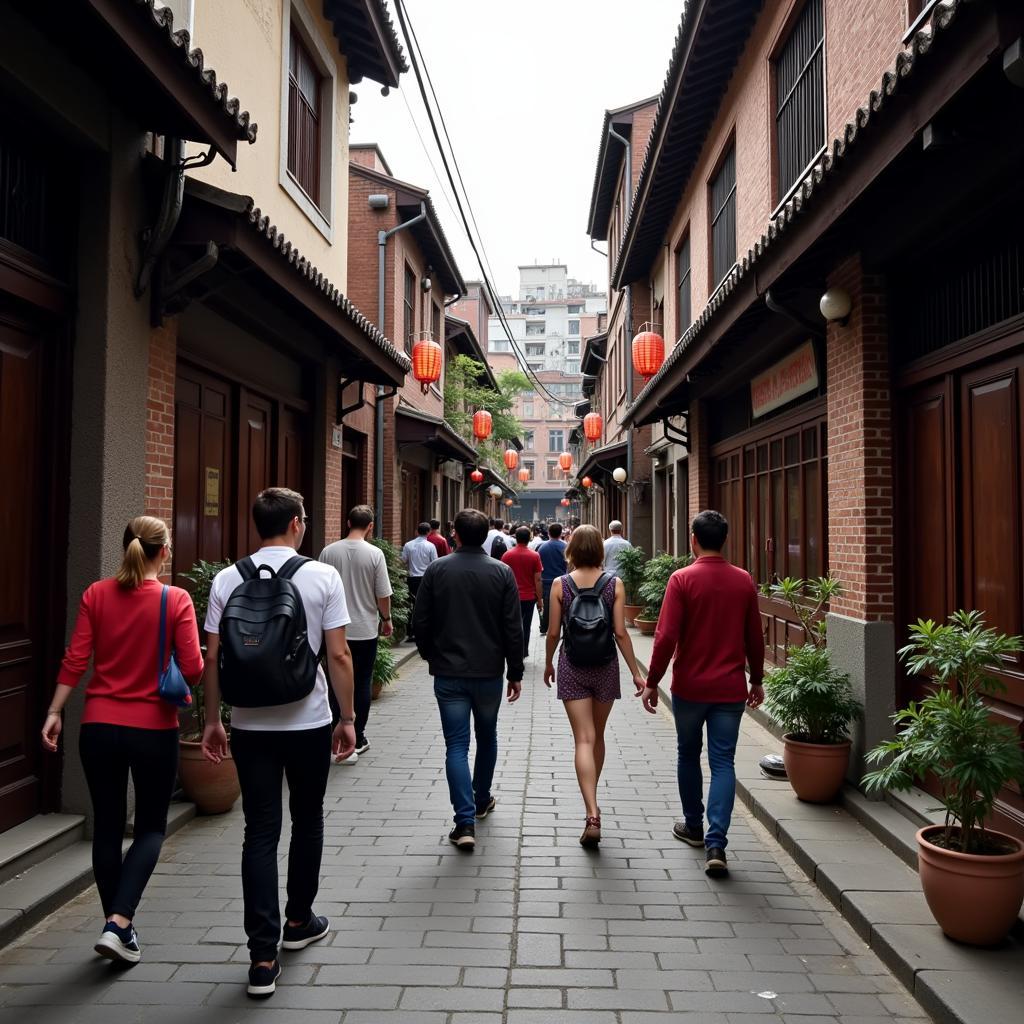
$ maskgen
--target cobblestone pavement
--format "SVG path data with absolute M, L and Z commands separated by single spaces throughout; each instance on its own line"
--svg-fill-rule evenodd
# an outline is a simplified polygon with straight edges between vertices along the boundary
M 915 1002 L 759 826 L 738 810 L 730 838 L 731 879 L 713 883 L 704 876 L 702 853 L 677 842 L 669 832 L 678 807 L 674 770 L 674 732 L 668 716 L 648 717 L 634 699 L 624 698 L 610 720 L 607 768 L 600 792 L 605 837 L 599 852 L 586 852 L 577 845 L 583 813 L 573 771 L 571 737 L 563 709 L 542 683 L 536 648 L 519 705 L 502 709 L 496 813 L 479 825 L 477 851 L 460 854 L 445 839 L 452 818 L 443 771 L 443 746 L 429 678 L 421 661 L 409 662 L 393 689 L 375 704 L 368 732 L 373 748 L 354 766 L 333 766 L 327 800 L 327 836 L 318 911 L 331 917 L 333 933 L 327 942 L 283 956 L 284 974 L 273 1000 L 255 1004 L 243 994 L 246 961 L 238 870 L 241 813 L 198 820 L 170 839 L 137 918 L 144 962 L 122 971 L 91 953 L 101 914 L 91 889 L 0 954 L 0 1022 L 142 1022 L 360 1024 L 648 1024 L 670 1019 L 685 1024 L 921 1024 L 925 1018 Z

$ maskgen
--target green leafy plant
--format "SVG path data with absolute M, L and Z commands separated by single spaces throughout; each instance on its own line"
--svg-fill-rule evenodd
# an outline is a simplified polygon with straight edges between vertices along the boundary
M 400 550 L 389 541 L 375 537 L 370 543 L 383 551 L 392 592 L 391 611 L 393 630 L 393 643 L 401 643 L 407 634 L 411 604 L 407 580 L 406 568 L 400 557 Z
M 200 559 L 186 572 L 179 575 L 190 584 L 188 589 L 192 597 L 201 641 L 206 637 L 203 630 L 208 608 L 210 592 L 213 580 L 219 572 L 231 564 L 230 560 L 211 562 Z M 206 718 L 203 681 L 201 679 L 193 688 L 193 710 L 199 737 L 205 728 Z M 220 706 L 220 718 L 226 729 L 230 726 L 231 707 L 221 701 Z M 185 738 L 192 739 L 199 738 L 190 731 Z
M 838 579 L 828 575 L 808 580 L 792 577 L 761 584 L 760 591 L 763 595 L 784 601 L 797 615 L 803 627 L 808 643 L 823 650 L 826 645 L 826 621 L 822 613 L 833 598 L 842 593 Z
M 829 650 L 809 643 L 788 649 L 786 665 L 769 673 L 764 681 L 765 709 L 794 740 L 816 744 L 838 744 L 847 740 L 851 723 L 860 717 L 862 710 L 860 702 L 854 697 L 848 675 L 839 672 L 832 667 Z
M 945 829 L 937 844 L 947 849 L 976 854 L 1006 852 L 984 827 L 1002 787 L 1013 780 L 1024 781 L 1024 757 L 1016 731 L 994 720 L 982 694 L 1006 690 L 993 673 L 1001 669 L 1004 657 L 1021 651 L 1024 640 L 985 627 L 982 612 L 959 610 L 942 625 L 922 619 L 910 628 L 910 643 L 898 652 L 911 674 L 932 676 L 937 685 L 933 693 L 897 712 L 891 719 L 899 731 L 893 739 L 881 743 L 867 754 L 867 762 L 881 766 L 863 776 L 863 784 L 869 793 L 909 790 L 918 779 L 930 774 L 938 783 L 940 804 L 945 811 Z
M 658 618 L 670 578 L 674 572 L 685 567 L 693 562 L 693 556 L 688 553 L 680 557 L 667 553 L 663 553 L 648 560 L 643 568 L 643 581 L 638 589 L 637 595 L 644 608 L 638 618 L 647 621 L 652 621 Z
M 618 574 L 624 585 L 626 604 L 637 606 L 640 600 L 638 592 L 644 578 L 644 568 L 647 558 L 643 549 L 637 546 L 633 546 L 619 551 L 617 558 Z
M 393 650 L 392 639 L 388 637 L 379 637 L 373 669 L 372 682 L 381 685 L 390 685 L 397 677 L 398 673 Z

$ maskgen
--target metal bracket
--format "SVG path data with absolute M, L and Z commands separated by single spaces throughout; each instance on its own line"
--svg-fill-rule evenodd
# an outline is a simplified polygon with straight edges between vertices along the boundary
M 336 400 L 336 414 L 335 423 L 341 423 L 347 415 L 363 407 L 366 403 L 364 382 L 360 381 L 356 378 L 345 378 L 339 381 Z M 360 383 L 357 401 L 349 405 L 343 405 L 343 394 L 347 387 L 353 383 Z
M 157 319 L 171 312 L 181 312 L 188 303 L 182 302 L 171 307 L 175 300 L 183 293 L 187 286 L 214 268 L 219 260 L 219 248 L 214 241 L 208 240 L 203 255 L 186 266 L 170 277 L 165 276 L 165 260 L 160 261 L 155 288 L 155 307 Z
M 670 417 L 666 416 L 662 421 L 665 436 L 670 440 L 676 443 L 682 444 L 688 448 L 689 447 L 688 428 L 688 413 L 681 414 L 687 425 L 681 429 L 676 427 L 670 423 Z

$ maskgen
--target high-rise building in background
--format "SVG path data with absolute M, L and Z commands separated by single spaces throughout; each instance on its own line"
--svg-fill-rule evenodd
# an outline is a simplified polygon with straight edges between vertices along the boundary
M 517 347 L 542 386 L 520 395 L 515 411 L 524 428 L 520 466 L 531 473 L 520 495 L 514 518 L 536 521 L 567 520 L 569 511 L 559 503 L 569 483 L 559 464 L 559 455 L 569 449 L 571 432 L 579 424 L 573 408 L 582 399 L 580 362 L 583 340 L 598 329 L 598 317 L 606 311 L 606 294 L 569 276 L 565 263 L 521 265 L 518 297 L 500 297 L 507 326 Z M 495 372 L 520 366 L 501 318 L 493 314 L 488 321 L 488 359 Z

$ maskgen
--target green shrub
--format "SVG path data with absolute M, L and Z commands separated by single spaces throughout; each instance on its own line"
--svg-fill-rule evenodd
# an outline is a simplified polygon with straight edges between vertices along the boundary
M 693 557 L 690 553 L 680 556 L 663 553 L 647 561 L 643 569 L 643 581 L 638 590 L 638 597 L 643 606 L 643 610 L 638 618 L 647 621 L 656 620 L 660 613 L 669 581 L 673 574 L 693 562 Z
M 397 677 L 398 672 L 393 651 L 392 639 L 388 637 L 379 637 L 373 669 L 372 682 L 384 685 L 390 685 Z
M 384 552 L 392 592 L 391 609 L 394 643 L 401 643 L 408 631 L 411 604 L 407 580 L 407 570 L 405 564 L 401 561 L 399 549 L 387 540 L 376 538 L 370 542 Z
M 643 582 L 644 574 L 644 566 L 647 560 L 644 550 L 636 545 L 629 548 L 623 548 L 618 554 L 617 558 L 618 574 L 623 583 L 626 603 L 635 606 L 640 602 L 638 591 Z
M 205 651 L 205 640 L 204 625 L 208 607 L 210 591 L 213 580 L 218 573 L 231 564 L 230 560 L 211 562 L 200 559 L 186 572 L 179 575 L 190 583 L 189 588 L 195 610 L 201 643 Z M 206 723 L 203 679 L 201 679 L 193 688 L 193 710 L 199 735 L 201 735 Z M 230 724 L 231 707 L 221 701 L 220 708 L 221 723 L 227 728 Z
M 765 709 L 794 740 L 819 744 L 835 744 L 847 740 L 850 724 L 861 716 L 862 707 L 853 694 L 848 675 L 838 672 L 831 665 L 830 654 L 827 648 L 807 644 L 788 649 L 786 665 L 769 673 L 765 679 Z

